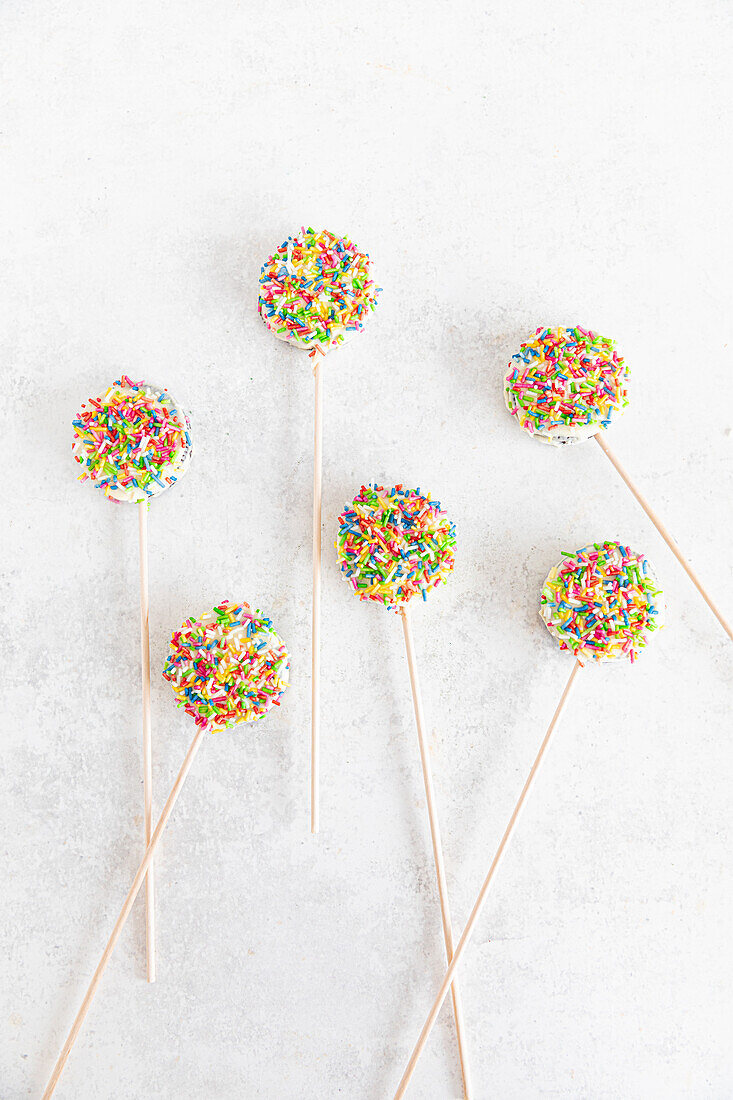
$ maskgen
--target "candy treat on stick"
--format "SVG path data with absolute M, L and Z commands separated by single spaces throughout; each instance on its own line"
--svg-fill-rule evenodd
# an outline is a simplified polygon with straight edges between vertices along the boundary
M 204 734 L 230 728 L 240 723 L 261 720 L 273 706 L 279 706 L 281 697 L 288 685 L 290 664 L 288 654 L 271 621 L 258 611 L 252 613 L 247 603 L 224 602 L 198 619 L 187 619 L 173 635 L 163 675 L 170 683 L 178 703 L 195 720 L 196 732 L 150 840 L 102 956 L 43 1095 L 44 1100 L 52 1095 L 80 1030 L 103 973 L 129 914 Z
M 336 546 L 342 570 L 360 599 L 379 603 L 401 616 L 416 723 L 447 959 L 450 963 L 453 953 L 453 936 L 446 883 L 444 862 L 412 634 L 407 605 L 414 595 L 420 595 L 424 601 L 429 591 L 446 580 L 454 566 L 455 528 L 439 503 L 417 490 L 403 489 L 400 484 L 391 489 L 376 485 L 362 488 L 340 517 Z M 460 993 L 457 982 L 453 984 L 452 995 L 464 1092 L 468 1098 L 471 1094 Z
M 564 710 L 578 673 L 586 660 L 605 662 L 627 659 L 633 663 L 647 644 L 651 636 L 664 625 L 665 604 L 663 594 L 650 563 L 644 556 L 617 542 L 606 542 L 585 547 L 573 553 L 566 553 L 560 563 L 551 569 L 542 589 L 540 615 L 561 649 L 569 651 L 574 659 L 570 675 L 452 958 L 443 981 L 395 1094 L 395 1100 L 404 1096 L 419 1058 L 438 1015 L 478 920 L 496 870 L 507 846 L 553 733 Z
M 144 824 L 145 846 L 150 843 L 152 820 L 152 776 L 147 521 L 148 501 L 172 485 L 187 472 L 192 453 L 189 418 L 167 391 L 121 376 L 101 397 L 89 399 L 73 422 L 74 438 L 72 446 L 75 459 L 84 468 L 78 480 L 89 480 L 112 501 L 137 505 L 139 542 L 144 802 Z M 154 982 L 156 969 L 155 932 L 154 869 L 151 863 L 146 879 L 146 945 L 148 982 Z
M 614 341 L 590 330 L 577 327 L 538 328 L 531 338 L 522 344 L 510 361 L 504 384 L 505 402 L 510 413 L 527 433 L 546 443 L 557 446 L 580 443 L 593 437 L 639 504 L 646 513 L 729 637 L 733 640 L 733 629 L 711 598 L 690 564 L 682 554 L 671 534 L 609 446 L 605 437 L 606 430 L 628 405 L 628 368 L 616 349 Z
M 278 338 L 309 352 L 314 361 L 313 371 L 315 384 L 313 494 L 312 690 L 311 707 L 311 832 L 316 833 L 319 826 L 320 691 L 320 588 L 321 554 L 322 442 L 322 355 L 343 343 L 362 329 L 368 315 L 376 306 L 381 289 L 374 283 L 369 255 L 360 251 L 351 240 L 326 231 L 318 232 L 303 227 L 300 232 L 286 240 L 267 260 L 260 271 L 259 313 L 268 329 Z

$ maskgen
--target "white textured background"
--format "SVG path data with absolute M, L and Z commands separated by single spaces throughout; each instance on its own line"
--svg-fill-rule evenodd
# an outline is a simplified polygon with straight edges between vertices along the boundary
M 570 667 L 537 620 L 539 584 L 562 549 L 617 536 L 652 556 L 669 595 L 669 626 L 636 667 L 585 671 L 488 904 L 462 975 L 477 1098 L 731 1098 L 730 866 L 732 646 L 595 445 L 558 453 L 523 437 L 502 408 L 499 378 L 514 347 L 538 323 L 579 322 L 615 336 L 633 371 L 633 405 L 608 439 L 648 493 L 729 615 L 732 611 L 731 163 L 733 7 L 705 2 L 339 3 L 4 1 L 0 14 L 4 71 L 0 116 L 2 173 L 3 574 L 0 953 L 0 1094 L 4 1100 L 40 1095 L 142 852 L 136 514 L 74 480 L 69 424 L 80 403 L 123 371 L 167 385 L 193 415 L 197 452 L 188 478 L 153 504 L 150 519 L 156 804 L 159 809 L 193 731 L 159 676 L 171 628 L 227 596 L 268 608 L 293 652 L 294 685 L 275 718 L 206 742 L 168 830 L 158 864 L 159 983 L 145 985 L 142 907 L 137 905 L 57 1091 L 60 1099 L 375 1100 L 391 1096 L 444 968 L 408 680 L 397 619 L 355 600 L 339 576 L 331 544 L 337 512 L 364 479 L 416 483 L 444 501 L 459 531 L 455 577 L 413 614 L 456 926 L 460 931 Z M 263 257 L 303 220 L 349 234 L 372 253 L 385 294 L 365 334 L 328 360 L 325 392 L 322 835 L 312 840 L 307 821 L 312 384 L 307 357 L 272 339 L 256 316 L 257 277 Z M 460 1093 L 451 1018 L 445 1010 L 412 1084 L 414 1100 L 444 1100 Z

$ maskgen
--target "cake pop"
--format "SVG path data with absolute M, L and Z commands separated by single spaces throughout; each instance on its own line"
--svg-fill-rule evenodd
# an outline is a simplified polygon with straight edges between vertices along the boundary
M 369 254 L 360 251 L 349 238 L 338 236 L 326 230 L 320 232 L 305 227 L 289 238 L 267 259 L 261 269 L 258 310 L 265 325 L 277 338 L 308 351 L 314 362 L 315 404 L 314 408 L 312 633 L 311 722 L 311 832 L 318 832 L 320 813 L 319 784 L 320 750 L 320 625 L 322 469 L 322 356 L 361 331 L 368 316 L 375 309 L 381 288 L 375 285 Z
M 645 557 L 616 542 L 589 545 L 568 555 L 551 569 L 542 589 L 540 615 L 562 650 L 569 650 L 582 666 L 584 659 L 608 661 L 627 657 L 632 663 L 646 646 L 650 635 L 664 625 L 664 597 L 652 567 Z
M 197 619 L 187 620 L 173 636 L 163 676 L 170 684 L 179 705 L 200 726 L 212 731 L 230 728 L 242 722 L 252 722 L 262 719 L 273 705 L 279 705 L 280 699 L 289 682 L 289 659 L 283 643 L 275 631 L 272 622 L 258 611 L 253 617 L 247 604 L 233 605 L 225 602 Z
M 441 505 L 419 489 L 406 489 L 399 485 L 389 488 L 376 485 L 364 486 L 340 516 L 336 547 L 342 571 L 361 600 L 377 602 L 398 613 L 401 619 L 407 656 L 438 889 L 447 962 L 453 957 L 453 937 L 442 847 L 412 634 L 407 608 L 410 600 L 419 594 L 425 601 L 428 592 L 446 581 L 455 564 L 455 528 Z M 464 1096 L 471 1097 L 471 1088 L 460 991 L 457 983 L 453 983 L 452 996 Z
M 360 251 L 352 241 L 325 230 L 319 233 L 303 228 L 299 233 L 283 242 L 263 265 L 260 280 L 259 312 L 268 329 L 277 337 L 298 347 L 310 350 L 313 356 L 318 349 L 324 353 L 341 344 L 362 329 L 369 313 L 375 309 L 380 291 L 373 280 L 369 255 Z
M 188 417 L 167 391 L 122 375 L 103 395 L 84 404 L 73 422 L 74 437 L 72 447 L 75 461 L 83 467 L 78 480 L 88 480 L 114 502 L 138 504 L 139 563 L 140 567 L 140 636 L 141 640 L 144 803 L 143 827 L 146 847 L 150 840 L 152 821 L 152 745 L 151 722 L 147 515 L 148 501 L 170 487 L 187 472 L 192 454 L 191 429 Z M 146 960 L 148 981 L 155 981 L 156 958 L 155 935 L 154 868 L 151 863 L 146 880 Z
M 140 504 L 163 492 L 187 472 L 192 454 L 190 421 L 168 392 L 142 382 L 135 382 L 123 375 L 101 397 L 89 399 L 73 422 L 74 434 L 73 452 L 76 460 L 83 468 L 78 480 L 89 480 L 110 499 L 119 502 Z
M 510 839 L 547 747 L 568 701 L 583 658 L 598 662 L 634 660 L 656 631 L 663 627 L 665 603 L 662 591 L 647 558 L 619 542 L 608 540 L 565 554 L 559 564 L 550 570 L 541 593 L 540 615 L 561 649 L 571 652 L 574 657 L 571 673 L 464 929 L 395 1095 L 395 1100 L 403 1098 L 451 983 L 455 987 L 455 974 L 475 928 L 496 870 Z
M 628 371 L 623 358 L 619 356 L 612 340 L 576 326 L 572 328 L 538 329 L 534 336 L 523 343 L 511 360 L 505 380 L 505 400 L 508 410 L 527 433 L 544 442 L 554 445 L 577 444 L 608 428 L 614 418 L 620 415 L 628 404 L 627 386 Z
M 43 1100 L 52 1096 L 108 962 L 131 910 L 146 873 L 205 733 L 228 729 L 240 723 L 261 720 L 280 700 L 289 683 L 290 660 L 284 644 L 270 620 L 259 611 L 253 613 L 247 603 L 224 601 L 201 617 L 188 619 L 173 633 L 163 675 L 171 685 L 177 702 L 194 720 L 196 732 L 157 823 L 112 932 L 43 1095 Z
M 431 589 L 446 581 L 455 564 L 455 528 L 440 504 L 417 490 L 404 489 L 400 484 L 393 488 L 372 485 L 364 487 L 340 516 L 337 549 L 342 572 L 347 576 L 360 599 L 376 601 L 398 612 L 414 595 L 420 594 L 424 601 Z

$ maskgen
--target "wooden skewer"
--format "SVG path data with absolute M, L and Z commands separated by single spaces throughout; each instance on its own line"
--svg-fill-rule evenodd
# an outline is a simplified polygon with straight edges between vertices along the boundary
M 149 613 L 148 574 L 147 500 L 138 503 L 139 533 L 141 659 L 142 667 L 142 721 L 143 743 L 144 807 L 144 826 L 145 848 L 150 844 L 152 825 L 152 757 Z M 156 976 L 155 913 L 155 891 L 154 866 L 151 860 L 145 881 L 146 886 L 145 907 L 147 975 L 148 983 L 154 983 Z
M 320 353 L 314 356 L 315 405 L 314 414 L 313 500 L 312 603 L 312 678 L 311 727 L 311 831 L 314 835 L 319 829 L 320 707 L 320 601 L 321 577 L 322 482 L 322 365 L 323 353 L 316 349 Z
M 453 937 L 442 846 L 428 748 L 425 737 L 423 707 L 411 628 L 406 606 L 402 605 L 399 610 L 402 622 L 416 722 L 437 882 L 447 962 L 451 963 L 454 952 Z M 464 1094 L 465 1100 L 471 1100 L 471 1087 L 465 1036 L 465 1026 L 458 982 L 454 980 L 451 990 Z
M 447 970 L 445 977 L 411 1055 L 409 1062 L 395 1094 L 394 1100 L 401 1100 L 405 1093 L 420 1055 L 425 1045 L 454 977 L 456 969 L 465 951 L 484 903 L 495 872 L 512 834 L 521 810 L 553 733 L 565 708 L 578 672 L 581 666 L 575 661 L 572 670 L 556 709 L 493 860 Z
M 52 1096 L 102 977 L 153 858 L 154 853 L 205 733 L 205 728 L 199 728 L 188 750 L 173 787 L 167 799 L 144 856 L 139 866 L 112 932 L 55 1066 L 43 1096 L 43 1100 L 47 1100 Z
M 733 640 L 733 629 L 725 618 L 703 586 L 699 578 L 689 563 L 682 554 L 671 534 L 663 523 L 661 519 L 631 479 L 627 471 L 609 447 L 603 436 L 599 432 L 594 437 L 599 446 L 611 462 L 630 491 L 658 531 L 728 636 Z

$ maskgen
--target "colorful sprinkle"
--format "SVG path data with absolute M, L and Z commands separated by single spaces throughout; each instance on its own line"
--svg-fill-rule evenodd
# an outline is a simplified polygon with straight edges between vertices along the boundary
M 167 391 L 154 388 L 142 381 L 136 383 L 123 374 L 102 397 L 90 399 L 73 421 L 74 437 L 72 448 L 75 459 L 83 468 L 79 481 L 91 480 L 110 499 L 120 502 L 139 503 L 159 494 L 178 480 L 186 472 L 192 453 L 191 426 L 187 416 Z
M 183 707 L 199 726 L 213 731 L 261 719 L 272 706 L 277 706 L 289 682 L 290 660 L 282 640 L 275 631 L 272 622 L 258 611 L 252 613 L 247 603 L 234 604 L 225 601 L 197 619 L 188 619 L 173 634 L 163 676 L 171 684 L 179 707 Z
M 283 243 L 262 267 L 260 281 L 259 312 L 265 324 L 277 337 L 307 349 L 325 351 L 340 344 L 362 328 L 369 313 L 375 309 L 381 288 L 376 286 L 370 274 L 371 262 L 368 254 L 360 252 L 350 239 L 325 231 L 318 233 L 306 227 Z
M 577 326 L 573 328 L 538 328 L 533 338 L 523 343 L 510 362 L 504 388 L 506 407 L 525 431 L 547 443 L 558 445 L 582 442 L 609 426 L 614 415 L 621 413 L 628 404 L 627 388 L 628 370 L 622 357 L 617 354 L 613 340 Z
M 418 593 L 425 599 L 429 590 L 445 581 L 455 565 L 455 528 L 438 502 L 416 490 L 403 489 L 400 484 L 391 489 L 375 485 L 361 487 L 360 492 L 340 516 L 336 547 L 342 570 L 361 600 L 374 600 L 395 611 Z
M 540 615 L 562 650 L 570 650 L 581 665 L 586 657 L 597 661 L 628 658 L 633 662 L 647 644 L 650 633 L 663 627 L 665 606 L 663 594 L 648 559 L 617 542 L 604 542 L 585 547 L 570 554 L 566 553 L 562 561 L 551 569 L 542 589 Z

